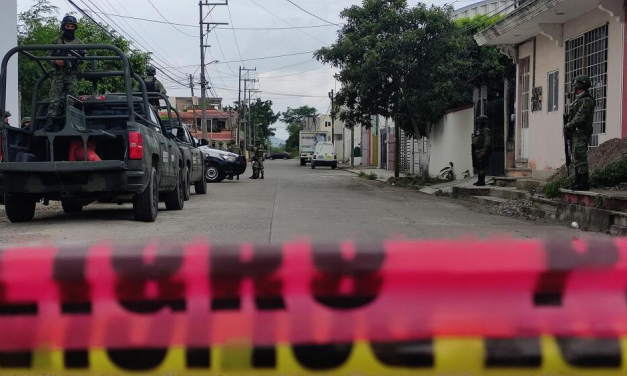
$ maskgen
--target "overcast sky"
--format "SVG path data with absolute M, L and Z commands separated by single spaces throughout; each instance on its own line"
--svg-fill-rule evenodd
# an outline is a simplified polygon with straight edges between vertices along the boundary
M 212 47 L 208 49 L 207 62 L 217 60 L 221 62 L 210 66 L 208 73 L 213 89 L 227 106 L 238 99 L 238 67 L 257 68 L 250 77 L 260 79 L 255 88 L 261 90 L 257 95 L 264 100 L 272 99 L 274 111 L 285 111 L 288 107 L 313 106 L 321 113 L 327 113 L 330 105 L 328 91 L 338 88 L 333 77 L 334 70 L 313 60 L 311 52 L 335 41 L 338 28 L 327 23 L 341 23 L 340 11 L 354 4 L 360 4 L 362 0 L 292 0 L 300 9 L 286 0 L 230 0 L 228 6 L 216 6 L 206 21 L 225 22 L 230 24 L 210 33 L 208 42 Z M 110 15 L 94 14 L 94 18 L 105 21 L 126 37 L 134 39 L 136 48 L 155 52 L 155 65 L 168 68 L 158 74 L 158 78 L 164 83 L 170 96 L 190 96 L 190 89 L 181 85 L 189 83 L 185 76 L 194 74 L 197 85 L 199 81 L 199 8 L 196 0 L 73 0 L 75 4 L 85 10 Z M 464 6 L 479 0 L 422 0 L 427 3 L 440 5 L 453 1 L 455 7 Z M 49 0 L 60 8 L 60 17 L 69 11 L 76 12 L 67 0 Z M 33 0 L 18 0 L 18 11 L 24 11 L 33 4 Z M 284 123 L 277 123 L 277 137 L 287 139 Z M 114 15 L 142 18 L 164 22 L 158 23 L 119 17 Z M 259 60 L 254 59 L 280 55 L 293 55 L 284 57 Z M 293 29 L 292 26 L 319 26 L 305 29 Z M 410 4 L 415 4 L 418 0 L 409 0 Z M 323 21 L 305 12 L 319 16 Z M 169 22 L 182 25 L 174 26 L 165 22 Z M 255 31 L 241 28 L 257 28 Z M 197 88 L 195 94 L 200 95 Z

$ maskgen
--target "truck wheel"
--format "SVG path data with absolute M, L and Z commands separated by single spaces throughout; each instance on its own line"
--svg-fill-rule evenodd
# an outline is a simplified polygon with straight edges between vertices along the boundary
M 332 167 L 333 171 L 335 169 L 337 169 L 338 165 L 337 167 L 337 163 L 335 164 L 333 164 Z
M 189 201 L 191 194 L 191 179 L 190 172 L 187 166 L 186 166 L 183 171 L 183 175 L 185 179 L 185 185 L 184 183 L 185 191 L 184 189 L 185 197 L 185 201 Z
M 78 213 L 82 211 L 83 209 L 83 205 L 81 205 L 68 201 L 62 201 L 62 207 L 65 213 L 69 214 L 72 213 Z
M 179 174 L 176 185 L 175 189 L 171 192 L 165 195 L 165 203 L 167 210 L 182 210 L 184 206 L 185 198 L 185 179 L 182 170 L 179 170 Z
M 12 223 L 26 222 L 32 220 L 34 217 L 36 206 L 35 200 L 25 196 L 17 194 L 11 194 L 5 193 L 5 211 L 8 218 Z
M 205 195 L 207 192 L 207 181 L 205 172 L 203 169 L 202 176 L 202 177 L 200 181 L 195 183 L 195 190 L 196 194 Z
M 151 171 L 150 179 L 148 185 L 143 193 L 135 195 L 133 199 L 133 206 L 134 216 L 136 220 L 146 222 L 153 222 L 157 219 L 159 200 L 159 189 L 157 179 L 157 173 L 155 168 L 153 167 Z
M 302 158 L 300 160 L 300 166 L 306 166 L 306 159 Z
M 311 164 L 311 169 L 315 169 L 315 165 L 312 161 Z

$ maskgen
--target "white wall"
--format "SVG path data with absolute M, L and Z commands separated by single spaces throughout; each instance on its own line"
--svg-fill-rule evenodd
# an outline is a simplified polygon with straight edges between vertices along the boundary
M 0 61 L 6 52 L 17 45 L 17 0 L 0 0 Z M 18 72 L 17 55 L 14 56 L 9 63 L 8 70 L 6 104 L 6 109 L 12 113 L 11 124 L 19 127 L 20 119 L 18 93 Z
M 457 179 L 461 179 L 463 172 L 468 170 L 472 176 L 473 171 L 471 149 L 471 139 L 474 129 L 473 108 L 470 108 L 447 114 L 443 117 L 437 125 L 433 127 L 430 137 L 431 153 L 429 167 L 430 174 L 435 175 L 452 161 L 454 164 L 454 171 L 457 175 Z

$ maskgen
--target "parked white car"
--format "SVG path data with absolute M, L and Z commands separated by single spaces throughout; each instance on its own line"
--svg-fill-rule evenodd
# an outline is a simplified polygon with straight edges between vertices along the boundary
M 333 169 L 336 169 L 338 165 L 337 156 L 335 152 L 333 142 L 324 141 L 317 144 L 312 158 L 311 164 L 311 168 L 314 169 L 318 166 L 329 166 Z

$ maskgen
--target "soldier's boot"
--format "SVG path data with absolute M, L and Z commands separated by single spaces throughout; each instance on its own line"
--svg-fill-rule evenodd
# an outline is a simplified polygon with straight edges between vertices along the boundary
M 590 188 L 589 183 L 589 175 L 587 174 L 578 174 L 577 176 L 576 174 L 576 179 L 575 184 L 573 184 L 570 188 L 570 190 L 577 191 L 589 191 Z
M 49 132 L 54 132 L 54 124 L 55 120 L 54 117 L 47 117 L 44 126 L 44 131 Z
M 258 172 L 256 171 L 254 171 L 252 176 L 248 178 L 251 179 L 258 179 Z
M 486 177 L 485 172 L 480 172 L 479 175 L 477 183 L 475 185 L 478 187 L 482 187 L 486 186 L 485 179 Z
M 263 180 L 264 180 L 264 170 L 261 170 L 260 173 L 260 179 Z

